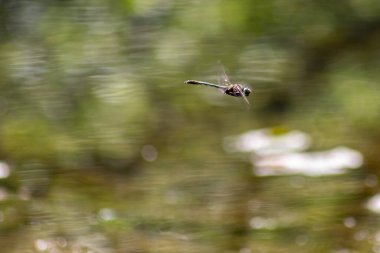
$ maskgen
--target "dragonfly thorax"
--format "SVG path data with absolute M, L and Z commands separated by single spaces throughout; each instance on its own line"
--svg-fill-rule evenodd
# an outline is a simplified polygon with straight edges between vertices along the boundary
M 235 84 L 225 89 L 225 93 L 228 95 L 237 97 L 248 96 L 251 92 L 251 90 L 249 88 L 243 87 L 242 86 L 238 84 Z

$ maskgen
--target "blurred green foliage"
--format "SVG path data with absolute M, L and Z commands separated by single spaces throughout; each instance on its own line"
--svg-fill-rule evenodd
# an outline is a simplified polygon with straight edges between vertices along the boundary
M 302 129 L 314 136 L 316 149 L 346 144 L 360 149 L 366 156 L 368 173 L 377 174 L 380 162 L 377 156 L 380 141 L 379 118 L 380 99 L 379 72 L 380 5 L 374 1 L 226 0 L 130 0 L 116 1 L 88 0 L 42 1 L 6 0 L 0 2 L 0 158 L 11 166 L 11 176 L 0 181 L 5 198 L 0 201 L 0 247 L 12 252 L 240 252 L 368 252 L 374 242 L 370 240 L 352 240 L 354 232 L 344 228 L 341 221 L 346 215 L 364 217 L 356 232 L 375 233 L 368 225 L 373 218 L 366 218 L 358 208 L 369 190 L 360 183 L 365 174 L 353 173 L 348 176 L 309 181 L 303 191 L 292 188 L 292 177 L 261 180 L 252 176 L 244 157 L 223 151 L 223 138 L 255 128 L 277 126 L 281 129 Z M 209 88 L 185 86 L 186 79 L 217 80 L 219 60 L 224 64 L 233 81 L 245 82 L 254 88 L 249 111 L 237 99 L 222 95 Z M 278 229 L 254 230 L 247 225 L 251 215 L 280 217 Z M 142 152 L 143 145 L 153 145 L 159 158 L 153 162 L 146 161 Z M 262 203 L 261 211 L 247 208 L 248 203 Z

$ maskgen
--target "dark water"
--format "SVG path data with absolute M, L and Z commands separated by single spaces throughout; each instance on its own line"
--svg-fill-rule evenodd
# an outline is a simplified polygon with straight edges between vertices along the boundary
M 378 31 L 379 7 L 365 1 L 334 3 L 287 1 L 185 1 L 71 1 L 31 2 L 18 0 L 1 2 L 0 37 L 0 252 L 75 252 L 132 252 L 237 252 L 241 253 L 292 252 L 380 252 L 378 179 L 380 134 L 379 130 Z M 211 87 L 184 84 L 185 80 L 193 79 L 217 83 L 221 73 L 219 61 L 223 64 L 230 79 L 252 89 L 248 107 L 242 98 L 229 96 Z

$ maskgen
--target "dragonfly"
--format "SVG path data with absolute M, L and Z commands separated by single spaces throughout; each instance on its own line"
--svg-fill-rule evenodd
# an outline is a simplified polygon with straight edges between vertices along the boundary
M 236 97 L 242 97 L 249 106 L 249 102 L 247 98 L 250 94 L 252 92 L 250 88 L 245 87 L 241 84 L 236 83 L 232 83 L 226 73 L 222 65 L 221 66 L 222 75 L 220 79 L 222 84 L 216 84 L 208 82 L 195 80 L 189 80 L 185 81 L 186 84 L 197 85 L 203 85 L 212 87 L 217 88 L 223 92 L 224 94 Z

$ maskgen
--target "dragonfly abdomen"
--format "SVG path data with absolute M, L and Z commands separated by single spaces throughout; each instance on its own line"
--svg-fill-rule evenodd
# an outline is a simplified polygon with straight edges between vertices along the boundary
M 184 82 L 187 84 L 201 85 L 202 83 L 202 82 L 194 80 L 188 80 Z
M 222 89 L 226 88 L 224 87 L 226 86 L 223 86 L 207 82 L 195 80 L 189 80 L 185 81 L 186 84 L 199 85 L 203 85 L 217 88 Z
M 243 87 L 242 86 L 238 84 L 234 84 L 227 88 L 224 92 L 228 95 L 238 97 L 244 97 L 242 96 L 248 97 L 251 92 L 251 90 L 249 88 Z

